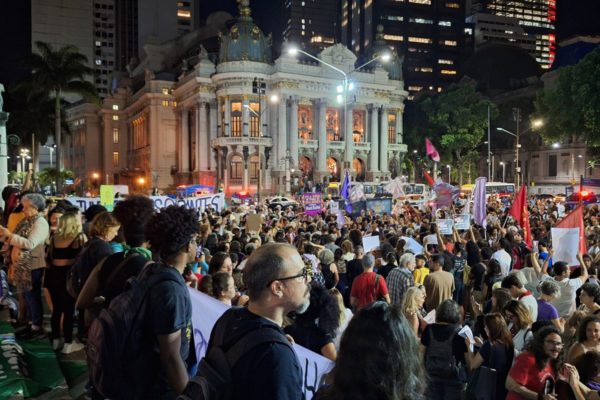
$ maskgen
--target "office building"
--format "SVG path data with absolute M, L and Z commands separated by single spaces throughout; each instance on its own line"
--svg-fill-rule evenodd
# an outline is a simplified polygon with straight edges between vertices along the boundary
M 522 26 L 520 26 L 517 19 L 492 14 L 482 13 L 476 13 L 467 17 L 467 22 L 473 26 L 475 50 L 489 43 L 514 45 L 523 49 L 535 59 L 536 53 L 536 41 L 535 36 L 527 34 Z
M 339 29 L 340 18 L 339 5 L 339 0 L 284 0 L 283 5 L 284 10 L 283 17 L 285 24 L 283 35 L 284 40 L 298 44 L 308 51 L 317 52 L 338 42 L 340 34 Z
M 550 69 L 554 61 L 556 53 L 556 38 L 555 34 L 556 12 L 556 0 L 475 0 L 472 5 L 471 12 L 481 12 L 515 19 L 527 34 L 535 38 L 535 59 L 543 69 Z
M 376 39 L 379 25 L 383 26 L 383 37 L 388 44 L 393 47 L 400 56 L 404 57 L 404 79 L 407 89 L 411 96 L 422 90 L 440 91 L 449 84 L 457 81 L 461 75 L 460 66 L 462 61 L 468 54 L 472 37 L 472 31 L 465 21 L 465 0 L 405 0 L 401 1 L 373 0 L 362 2 L 343 0 L 342 4 L 341 41 L 356 54 L 364 54 Z

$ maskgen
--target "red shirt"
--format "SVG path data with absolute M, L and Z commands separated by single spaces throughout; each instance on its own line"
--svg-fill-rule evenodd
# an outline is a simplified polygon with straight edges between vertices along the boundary
M 513 366 L 509 372 L 509 376 L 519 384 L 536 393 L 543 393 L 548 380 L 552 381 L 552 387 L 554 387 L 555 379 L 555 372 L 550 362 L 548 362 L 546 366 L 540 370 L 536 362 L 534 355 L 529 351 L 525 351 L 516 358 Z M 521 400 L 525 398 L 513 392 L 509 392 L 505 400 Z
M 357 298 L 357 308 L 362 308 L 377 300 L 378 297 L 382 297 L 388 295 L 388 290 L 386 282 L 383 276 L 379 275 L 378 283 L 378 287 L 375 288 L 376 273 L 372 272 L 364 272 L 355 278 L 352 284 L 351 297 Z

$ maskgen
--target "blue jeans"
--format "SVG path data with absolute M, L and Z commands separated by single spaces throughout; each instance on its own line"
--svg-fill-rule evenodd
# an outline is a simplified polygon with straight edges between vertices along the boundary
M 445 380 L 441 380 L 433 378 L 429 381 L 428 394 L 427 398 L 430 400 L 460 400 L 464 385 L 456 382 L 452 382 Z
M 29 319 L 32 325 L 42 328 L 43 315 L 42 298 L 41 288 L 42 290 L 42 282 L 44 270 L 42 267 L 31 271 L 32 289 L 24 294 L 27 306 Z

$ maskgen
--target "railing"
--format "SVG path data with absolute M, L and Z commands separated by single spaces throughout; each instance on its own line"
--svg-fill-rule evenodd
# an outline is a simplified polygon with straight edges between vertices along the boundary
M 342 141 L 329 141 L 328 144 L 328 148 L 331 149 L 338 149 L 343 150 L 344 148 L 345 143 Z
M 300 139 L 299 142 L 299 147 L 302 148 L 318 149 L 318 140 L 306 140 Z
M 241 137 L 219 137 L 212 139 L 211 144 L 212 147 L 218 146 L 237 145 L 248 146 L 255 145 L 268 146 L 272 146 L 272 137 L 253 137 L 243 136 Z
M 388 150 L 391 151 L 407 152 L 407 145 L 405 144 L 388 144 Z
M 354 144 L 354 148 L 357 150 L 363 150 L 370 151 L 371 149 L 371 143 L 369 142 L 355 142 Z

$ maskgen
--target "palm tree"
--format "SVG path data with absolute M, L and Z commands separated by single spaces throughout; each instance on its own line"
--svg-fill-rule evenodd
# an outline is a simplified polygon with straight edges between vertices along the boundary
M 88 60 L 86 56 L 80 53 L 76 47 L 71 45 L 64 46 L 56 50 L 48 43 L 37 41 L 36 44 L 39 54 L 33 53 L 28 62 L 32 70 L 31 83 L 54 99 L 54 132 L 56 144 L 56 150 L 57 166 L 60 171 L 63 167 L 62 162 L 61 133 L 61 108 L 62 96 L 66 93 L 74 93 L 82 96 L 89 101 L 97 102 L 98 98 L 96 90 L 93 84 L 84 80 L 87 75 L 92 75 L 93 71 L 87 64 Z M 57 191 L 62 192 L 62 183 L 60 178 L 57 183 Z

